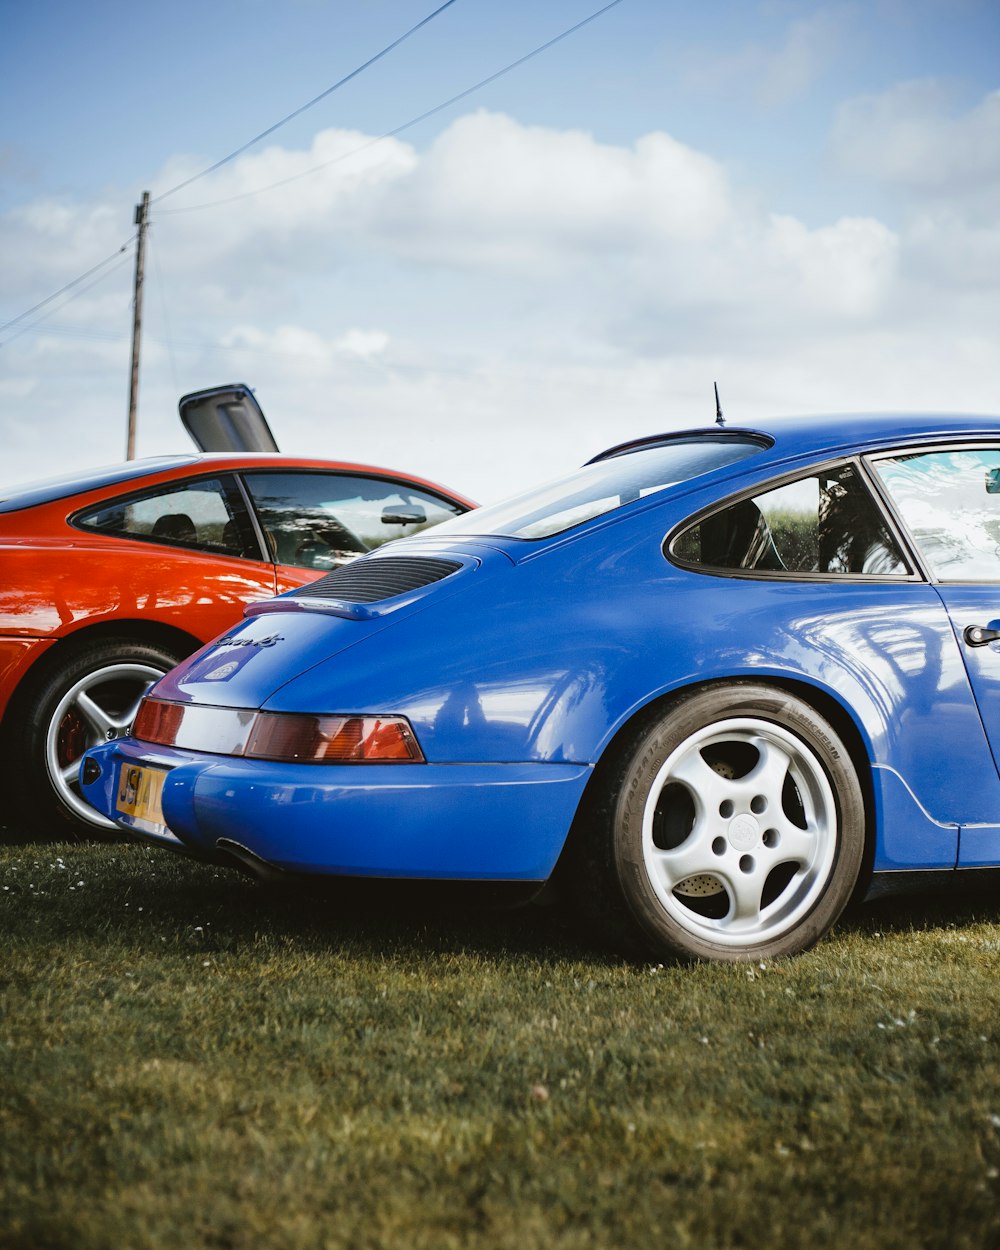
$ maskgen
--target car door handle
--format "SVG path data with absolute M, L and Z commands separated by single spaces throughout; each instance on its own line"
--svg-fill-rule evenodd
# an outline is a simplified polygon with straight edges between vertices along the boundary
M 964 638 L 967 644 L 972 647 L 979 647 L 1000 640 L 1000 629 L 994 628 L 995 622 L 991 622 L 989 626 L 969 625 L 964 629 Z

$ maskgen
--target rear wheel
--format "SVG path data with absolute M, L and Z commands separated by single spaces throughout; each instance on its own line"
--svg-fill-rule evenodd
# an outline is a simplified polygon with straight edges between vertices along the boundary
M 607 781 L 602 801 L 583 838 L 576 874 L 587 909 L 620 936 L 657 953 L 690 959 L 741 960 L 792 954 L 810 947 L 831 927 L 850 898 L 863 864 L 864 806 L 858 779 L 848 754 L 832 727 L 806 703 L 779 689 L 748 683 L 732 683 L 699 691 L 677 702 L 664 716 L 640 729 L 623 745 Z
M 22 820 L 32 831 L 54 837 L 70 832 L 89 834 L 113 831 L 116 827 L 88 805 L 79 790 L 80 761 L 87 748 L 125 734 L 147 689 L 182 658 L 178 651 L 120 636 L 66 652 L 20 694 L 8 714 L 5 734 L 14 763 L 13 776 Z

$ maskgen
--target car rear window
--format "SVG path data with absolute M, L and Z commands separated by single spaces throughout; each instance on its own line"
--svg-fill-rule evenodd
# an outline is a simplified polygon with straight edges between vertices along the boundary
M 759 439 L 707 434 L 669 441 L 597 460 L 564 477 L 503 502 L 467 513 L 436 528 L 435 534 L 468 533 L 497 535 L 529 540 L 547 538 L 657 492 L 762 452 L 767 445 Z

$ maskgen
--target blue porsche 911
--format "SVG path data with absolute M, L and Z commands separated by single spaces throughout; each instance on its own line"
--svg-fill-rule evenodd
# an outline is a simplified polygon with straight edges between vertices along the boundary
M 615 446 L 561 480 L 382 547 L 285 596 L 248 606 L 243 622 L 178 666 L 148 692 L 128 736 L 93 749 L 84 761 L 83 790 L 91 804 L 128 831 L 204 860 L 240 865 L 262 876 L 305 874 L 508 882 L 539 888 L 554 874 L 608 938 L 663 958 L 756 959 L 801 951 L 817 941 L 877 873 L 1000 867 L 1000 417 L 846 416 L 776 420 L 746 429 L 719 423 Z

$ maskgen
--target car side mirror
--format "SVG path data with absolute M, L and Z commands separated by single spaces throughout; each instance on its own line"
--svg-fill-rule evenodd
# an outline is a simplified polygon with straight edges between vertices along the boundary
M 1000 468 L 992 468 L 987 470 L 985 482 L 987 494 L 1000 494 Z
M 427 519 L 425 510 L 421 506 L 399 507 L 390 505 L 384 508 L 381 517 L 382 523 L 388 525 L 392 524 L 401 525 L 415 525 L 425 523 Z

